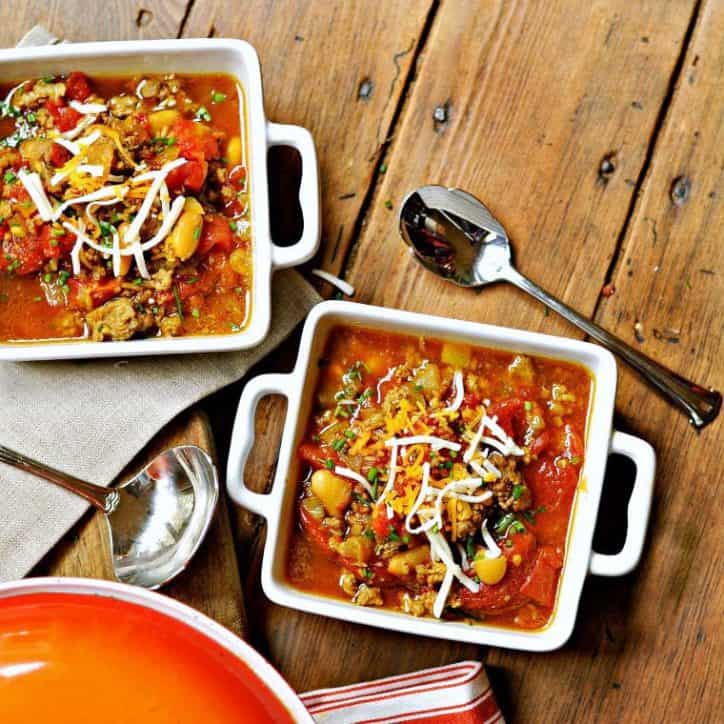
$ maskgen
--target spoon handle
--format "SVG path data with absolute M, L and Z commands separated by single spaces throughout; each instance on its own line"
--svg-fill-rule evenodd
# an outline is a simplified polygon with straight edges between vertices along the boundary
M 532 281 L 513 268 L 502 269 L 502 278 L 528 293 L 581 329 L 605 347 L 624 360 L 634 368 L 676 406 L 687 414 L 693 426 L 698 429 L 702 429 L 716 418 L 721 408 L 722 397 L 720 392 L 705 388 L 675 373 L 641 353 L 554 297 Z
M 9 465 L 33 474 L 51 482 L 83 498 L 100 510 L 105 513 L 110 513 L 115 507 L 119 494 L 114 490 L 110 490 L 84 481 L 45 465 L 19 453 L 0 445 L 0 461 Z

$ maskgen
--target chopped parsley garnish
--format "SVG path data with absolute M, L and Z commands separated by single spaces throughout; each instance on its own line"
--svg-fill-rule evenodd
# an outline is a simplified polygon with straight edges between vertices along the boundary
M 209 112 L 204 106 L 200 106 L 195 115 L 196 120 L 201 120 L 209 122 L 212 120 L 211 114 Z
M 182 303 L 178 289 L 176 285 L 174 285 L 172 290 L 176 305 L 177 313 L 182 322 L 183 320 L 183 312 Z
M 102 220 L 98 222 L 101 234 L 104 237 L 112 236 L 116 232 L 116 228 L 111 224 Z
M 513 499 L 517 501 L 521 498 L 522 494 L 523 494 L 524 486 L 519 484 L 515 484 L 513 488 L 512 493 Z
M 386 199 L 384 203 L 386 209 L 390 210 L 393 208 L 393 204 L 391 200 L 390 199 Z
M 364 531 L 365 538 L 366 537 L 371 540 L 374 540 L 375 536 L 373 531 L 372 529 L 368 529 Z
M 531 401 L 525 401 L 524 406 L 526 411 L 531 411 L 533 406 Z
M 352 440 L 356 438 L 358 436 L 357 435 L 353 429 L 349 428 L 344 432 L 344 436 L 348 439 Z
M 29 123 L 35 123 L 36 119 L 36 117 L 35 113 L 31 112 L 30 112 L 26 114 L 26 118 Z
M 335 464 L 333 460 L 331 459 L 326 459 L 325 461 L 325 465 L 328 469 L 332 470 L 335 468 Z
M 403 536 L 402 541 L 405 545 L 408 545 L 410 541 L 410 536 L 406 534 L 406 535 Z
M 216 91 L 217 90 L 212 90 L 211 97 L 213 103 L 220 103 L 226 100 L 227 96 L 225 93 Z
M 331 447 L 337 452 L 339 452 L 344 448 L 345 444 L 345 440 L 341 438 L 337 438 L 332 442 Z
M 508 529 L 515 521 L 515 517 L 511 512 L 501 517 L 494 527 L 494 531 L 499 535 L 503 535 Z
M 3 177 L 4 182 L 7 184 L 13 184 L 17 181 L 17 176 L 11 171 L 6 171 Z
M 65 229 L 57 228 L 53 228 L 51 234 L 55 237 L 62 237 L 66 235 L 66 233 Z
M 466 540 L 466 553 L 468 558 L 472 559 L 475 553 L 474 540 L 474 536 L 469 536 Z
M 378 480 L 379 470 L 373 465 L 369 470 L 367 474 L 367 479 L 370 483 L 374 483 Z
M 388 539 L 391 541 L 395 542 L 399 542 L 400 541 L 400 537 L 398 533 L 394 529 L 389 532 Z
M 192 317 L 193 317 L 197 319 L 202 315 L 200 315 L 200 311 L 199 309 L 194 307 L 191 312 Z
M 370 506 L 370 502 L 363 496 L 358 493 L 354 492 L 353 495 L 354 499 L 359 503 L 364 506 L 368 507 Z
M 157 136 L 152 139 L 152 143 L 156 145 L 167 146 L 167 147 L 175 145 L 176 141 L 175 137 L 171 136 Z
M 143 283 L 143 279 L 141 278 L 135 278 L 132 283 L 136 286 L 141 286 Z
M 198 241 L 200 237 L 202 228 L 199 224 L 194 230 L 193 235 L 194 240 Z

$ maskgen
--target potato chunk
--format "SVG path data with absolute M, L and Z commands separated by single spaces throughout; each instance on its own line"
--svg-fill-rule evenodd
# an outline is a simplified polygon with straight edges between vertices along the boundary
M 394 555 L 389 559 L 387 568 L 389 573 L 396 576 L 403 577 L 411 574 L 414 570 L 416 566 L 424 563 L 430 561 L 430 547 L 427 545 L 422 545 Z
M 337 517 L 342 517 L 351 500 L 352 486 L 350 481 L 335 474 L 328 470 L 316 470 L 312 476 L 311 481 L 311 489 L 313 494 L 322 501 L 325 509 L 330 516 Z

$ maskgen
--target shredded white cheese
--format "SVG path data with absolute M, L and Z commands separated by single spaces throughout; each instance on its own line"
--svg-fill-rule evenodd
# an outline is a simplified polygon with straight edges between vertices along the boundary
M 453 379 L 453 385 L 455 389 L 455 396 L 452 402 L 445 410 L 448 411 L 457 411 L 460 407 L 464 398 L 464 388 L 463 375 L 460 370 L 456 370 Z
M 439 619 L 444 611 L 445 605 L 451 589 L 454 578 L 454 573 L 452 569 L 448 567 L 446 571 L 433 605 L 433 615 Z
M 30 196 L 37 209 L 42 220 L 47 222 L 53 218 L 53 209 L 43 187 L 39 174 L 22 169 L 18 171 L 18 177 Z
M 130 246 L 138 240 L 140 231 L 148 216 L 157 195 L 168 174 L 173 170 L 186 163 L 186 158 L 179 158 L 167 163 L 158 172 L 149 172 L 155 174 L 152 182 L 146 194 L 139 210 L 137 214 L 125 232 L 124 237 L 124 242 L 126 246 Z M 138 182 L 138 177 L 134 180 Z
M 398 447 L 394 444 L 391 448 L 389 469 L 388 476 L 388 480 L 377 502 L 384 500 L 385 496 L 394 489 L 397 467 L 397 455 Z
M 60 134 L 62 138 L 71 140 L 76 138 L 95 122 L 97 118 L 95 115 L 88 115 L 79 121 L 75 128 L 69 130 Z
M 344 294 L 348 296 L 354 296 L 355 290 L 353 286 L 340 278 L 324 270 L 316 268 L 311 270 L 312 274 L 326 281 L 338 289 Z
M 389 447 L 396 445 L 430 444 L 434 450 L 439 450 L 445 448 L 455 451 L 461 450 L 461 445 L 457 443 L 443 439 L 439 437 L 426 435 L 420 435 L 401 438 L 391 438 L 385 441 L 385 445 Z
M 503 553 L 488 530 L 487 525 L 487 519 L 484 519 L 481 525 L 481 533 L 487 549 L 485 556 L 491 559 L 500 557 Z
M 469 463 L 478 447 L 484 430 L 486 417 L 485 413 L 485 409 L 483 409 L 483 413 L 480 424 L 468 447 L 463 456 L 463 460 L 465 463 Z
M 104 104 L 96 103 L 82 103 L 71 99 L 69 106 L 83 115 L 90 115 L 102 113 L 106 111 L 108 107 Z
M 147 251 L 163 241 L 170 232 L 183 211 L 185 200 L 185 196 L 178 196 L 172 203 L 159 228 L 155 235 L 150 239 L 141 245 L 142 251 Z
M 436 514 L 424 521 L 421 520 L 419 526 L 415 528 L 411 525 L 412 518 L 417 514 L 420 507 L 429 493 L 430 464 L 426 461 L 422 467 L 423 471 L 421 484 L 418 496 L 408 513 L 405 519 L 405 527 L 408 532 L 415 534 L 429 530 L 437 524 L 439 527 L 438 515 Z
M 372 499 L 372 489 L 368 481 L 360 474 L 346 467 L 339 466 L 335 466 L 335 474 L 348 478 L 355 481 L 361 485 Z
M 82 203 L 86 203 L 113 198 L 118 199 L 122 198 L 127 194 L 128 189 L 120 185 L 112 185 L 103 187 L 93 192 L 80 196 L 69 199 L 58 206 L 53 213 L 52 220 L 58 220 L 66 210 L 70 206 Z

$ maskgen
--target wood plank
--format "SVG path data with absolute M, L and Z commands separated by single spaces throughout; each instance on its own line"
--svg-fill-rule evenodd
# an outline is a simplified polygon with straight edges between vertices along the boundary
M 353 3 L 336 0 L 314 3 L 303 0 L 265 0 L 245 5 L 242 11 L 235 0 L 195 0 L 184 31 L 185 36 L 218 36 L 237 37 L 250 41 L 259 53 L 263 71 L 266 111 L 271 120 L 306 126 L 314 135 L 319 158 L 323 200 L 323 249 L 315 263 L 333 271 L 340 269 L 353 234 L 355 223 L 387 135 L 410 64 L 432 2 L 428 0 L 407 0 L 403 3 Z
M 622 423 L 651 441 L 659 454 L 654 508 L 645 555 L 638 573 L 623 582 L 597 583 L 596 592 L 608 598 L 596 625 L 610 628 L 612 635 L 595 659 L 567 649 L 557 669 L 525 676 L 523 686 L 530 695 L 517 702 L 521 721 L 533 720 L 535 711 L 529 701 L 542 701 L 561 669 L 586 671 L 577 682 L 578 707 L 565 712 L 573 719 L 588 709 L 609 721 L 723 721 L 724 709 L 720 688 L 724 673 L 721 621 L 724 617 L 721 530 L 724 430 L 721 418 L 698 435 L 677 412 L 643 386 L 635 374 L 621 368 L 618 408 Z M 598 320 L 630 343 L 689 377 L 724 389 L 723 342 L 724 254 L 720 240 L 724 221 L 724 44 L 724 4 L 704 2 L 674 97 L 670 107 L 613 276 L 616 293 L 601 302 Z M 642 342 L 637 341 L 633 325 L 640 320 Z M 502 655 L 496 662 L 506 667 L 511 658 Z
M 349 275 L 361 301 L 555 333 L 572 334 L 572 327 L 552 314 L 546 318 L 541 305 L 510 287 L 497 286 L 475 295 L 434 278 L 411 259 L 398 237 L 396 211 L 405 194 L 425 182 L 459 186 L 482 198 L 510 232 L 520 270 L 585 314 L 593 311 L 621 229 L 690 16 L 693 2 L 631 4 L 625 0 L 579 3 L 559 2 L 459 2 L 443 3 L 433 25 L 412 92 L 387 160 L 388 169 L 373 202 Z M 439 123 L 432 118 L 436 108 L 449 120 Z
M 144 39 L 164 37 L 176 37 L 186 10 L 187 0 L 143 0 L 137 3 L 130 3 L 123 0 L 106 0 L 100 9 L 98 3 L 93 0 L 6 0 L 2 7 L 0 29 L 0 47 L 9 47 L 15 45 L 25 33 L 38 23 L 58 37 L 74 41 L 133 39 Z
M 208 615 L 240 635 L 246 634 L 246 619 L 227 507 L 226 498 L 222 494 L 219 507 L 207 537 L 186 571 L 164 589 L 164 593 L 184 602 Z M 77 576 L 115 580 L 110 561 L 110 553 L 105 524 L 100 514 L 90 512 L 34 571 L 32 575 Z M 206 450 L 216 459 L 213 437 L 206 416 L 198 411 L 192 411 L 173 422 L 151 442 L 129 465 L 119 481 L 127 480 L 160 452 L 175 445 L 192 444 Z

